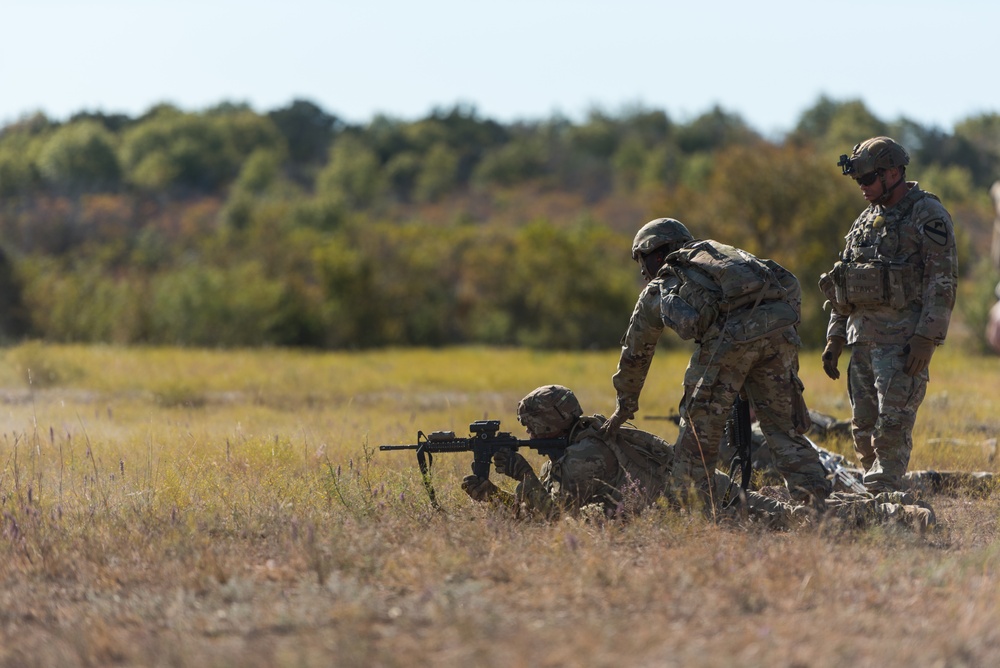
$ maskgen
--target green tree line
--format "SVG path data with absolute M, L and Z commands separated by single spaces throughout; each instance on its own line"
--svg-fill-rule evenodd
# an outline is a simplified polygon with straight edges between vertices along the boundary
M 37 113 L 0 128 L 0 336 L 7 341 L 30 337 L 52 341 L 203 346 L 293 346 L 332 348 L 480 343 L 548 348 L 604 348 L 617 346 L 641 283 L 628 253 L 633 233 L 648 219 L 677 216 L 699 237 L 715 238 L 776 260 L 798 274 L 805 292 L 802 334 L 810 345 L 822 340 L 826 318 L 815 281 L 834 261 L 848 226 L 864 204 L 853 183 L 839 174 L 836 158 L 867 137 L 887 133 L 911 152 L 910 176 L 943 199 L 956 220 L 970 328 L 984 315 L 993 270 L 981 260 L 993 217 L 987 188 L 1000 174 L 1000 114 L 972 115 L 947 132 L 908 120 L 882 121 L 860 101 L 820 98 L 783 138 L 765 138 L 734 114 L 717 107 L 682 123 L 655 109 L 593 110 L 580 122 L 561 117 L 502 125 L 467 106 L 438 109 L 413 122 L 378 115 L 365 124 L 352 124 L 304 99 L 264 114 L 229 102 L 197 113 L 160 104 L 139 117 L 85 112 L 59 123 Z

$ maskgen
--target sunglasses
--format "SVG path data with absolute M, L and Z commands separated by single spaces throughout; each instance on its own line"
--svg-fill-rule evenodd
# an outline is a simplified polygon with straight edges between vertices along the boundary
M 873 171 L 860 177 L 854 179 L 859 185 L 863 186 L 867 186 L 872 184 L 875 182 L 879 175 L 878 171 Z

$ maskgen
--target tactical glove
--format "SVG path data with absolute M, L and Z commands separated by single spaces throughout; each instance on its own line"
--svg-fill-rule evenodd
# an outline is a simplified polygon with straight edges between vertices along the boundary
M 935 347 L 934 341 L 923 336 L 919 335 L 914 335 L 904 348 L 904 353 L 907 354 L 904 371 L 908 376 L 915 377 L 925 370 L 928 366 Z
M 528 474 L 533 474 L 533 470 L 524 457 L 518 453 L 510 450 L 499 450 L 494 455 L 493 462 L 497 472 L 510 477 L 518 481 L 523 481 Z
M 608 419 L 600 426 L 598 430 L 600 434 L 611 436 L 615 435 L 623 423 L 633 418 L 635 413 L 626 406 L 620 397 L 619 397 L 616 403 L 616 409 Z
M 823 369 L 830 378 L 835 380 L 839 379 L 840 375 L 838 368 L 838 362 L 846 343 L 845 338 L 840 336 L 829 336 L 826 346 L 822 354 Z
M 481 478 L 475 475 L 469 475 L 462 480 L 461 487 L 474 501 L 485 501 L 497 493 L 498 489 L 488 478 Z

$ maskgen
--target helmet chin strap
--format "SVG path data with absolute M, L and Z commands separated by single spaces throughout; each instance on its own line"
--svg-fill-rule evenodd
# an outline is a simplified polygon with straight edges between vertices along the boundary
M 895 189 L 904 183 L 905 177 L 901 175 L 899 179 L 890 187 L 887 188 L 885 178 L 885 171 L 879 173 L 879 177 L 883 192 L 883 194 L 875 201 L 880 204 L 881 204 L 888 200 Z

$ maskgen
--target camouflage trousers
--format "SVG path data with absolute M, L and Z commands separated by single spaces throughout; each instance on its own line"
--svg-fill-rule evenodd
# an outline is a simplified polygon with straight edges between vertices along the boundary
M 874 495 L 865 495 L 846 492 L 833 493 L 828 499 L 827 504 L 829 516 L 845 522 L 848 527 L 865 528 L 876 525 L 901 525 L 921 532 L 936 525 L 935 513 L 930 505 L 905 492 L 885 492 Z
M 901 344 L 868 344 L 853 346 L 848 372 L 848 390 L 853 413 L 852 428 L 855 451 L 864 470 L 864 484 L 872 492 L 897 491 L 904 488 L 903 477 L 907 469 L 912 449 L 912 431 L 918 409 L 924 398 L 929 375 L 926 369 L 916 377 L 907 376 L 903 371 L 906 357 Z
M 805 408 L 801 398 L 802 387 L 798 375 L 797 336 L 788 328 L 752 342 L 740 343 L 724 339 L 702 343 L 693 354 L 685 373 L 684 394 L 680 409 L 680 430 L 675 450 L 673 485 L 680 490 L 693 483 L 702 494 L 711 495 L 710 473 L 715 471 L 726 420 L 735 399 L 741 389 L 745 389 L 773 456 L 775 465 L 795 499 L 801 502 L 825 499 L 830 492 L 831 486 L 816 452 L 799 432 L 803 428 Z
M 794 524 L 796 511 L 807 507 L 797 505 L 787 500 L 761 494 L 755 491 L 743 491 L 738 482 L 722 471 L 716 470 L 709 479 L 709 486 L 706 494 L 701 490 L 694 490 L 698 493 L 693 496 L 686 495 L 684 491 L 669 487 L 664 490 L 665 496 L 670 504 L 688 507 L 701 507 L 705 514 L 720 519 L 728 518 L 749 519 L 768 522 L 778 526 L 789 526 Z M 691 480 L 685 481 L 690 485 Z

